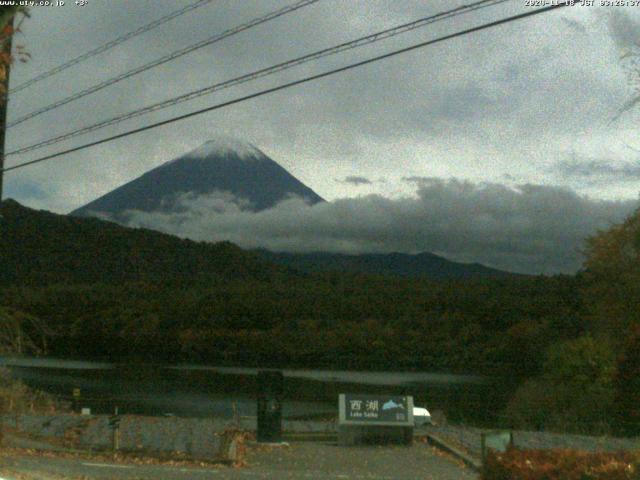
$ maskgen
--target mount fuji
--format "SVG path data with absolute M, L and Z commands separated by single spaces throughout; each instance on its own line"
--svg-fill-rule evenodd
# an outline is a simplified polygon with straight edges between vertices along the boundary
M 228 137 L 218 137 L 205 143 L 195 150 L 159 166 L 72 212 L 71 216 L 90 217 L 98 216 L 125 225 L 131 224 L 128 212 L 136 210 L 149 213 L 158 212 L 183 212 L 185 207 L 181 200 L 185 195 L 196 196 L 223 193 L 225 198 L 231 197 L 242 210 L 256 212 L 267 209 L 292 196 L 300 197 L 310 205 L 325 201 L 319 195 L 298 180 L 254 145 Z M 350 255 L 321 252 L 309 253 L 276 253 L 258 249 L 254 253 L 271 263 L 283 265 L 296 271 L 315 273 L 320 272 L 331 272 L 398 275 L 403 276 L 427 276 L 435 279 L 444 278 L 499 277 L 511 274 L 476 264 L 459 264 L 427 252 L 417 255 L 411 255 L 399 253 Z
M 256 147 L 250 143 L 229 137 L 220 136 L 210 140 L 191 152 L 167 162 L 74 211 L 70 215 L 81 216 L 106 215 L 117 220 L 129 210 L 138 210 L 146 212 L 168 212 L 176 210 L 181 195 L 188 194 L 197 196 L 223 192 L 241 200 L 243 209 L 256 212 L 267 209 L 292 196 L 300 197 L 311 205 L 324 201 L 321 197 Z

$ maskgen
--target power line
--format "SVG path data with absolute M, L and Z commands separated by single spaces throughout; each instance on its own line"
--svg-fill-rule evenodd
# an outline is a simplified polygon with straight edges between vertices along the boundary
M 265 68 L 167 100 L 144 107 L 52 138 L 8 152 L 6 156 L 21 154 L 58 143 L 76 136 L 104 128 L 152 112 L 156 111 L 218 91 L 274 74 L 300 65 L 305 63 L 377 42 L 433 23 L 477 10 L 506 2 L 511 0 L 482 0 L 477 2 L 416 20 L 328 48 L 324 49 Z
M 569 3 L 559 3 L 501 19 L 430 40 L 367 59 L 362 61 L 290 82 L 202 109 L 132 130 L 66 150 L 25 162 L 2 170 L 4 172 L 13 170 L 45 161 L 71 153 L 149 130 L 202 114 L 246 101 L 255 98 L 276 92 L 333 75 L 376 62 L 434 44 L 526 18 L 548 12 L 555 9 L 569 6 Z
M 138 67 L 134 69 L 94 85 L 68 97 L 25 115 L 7 124 L 8 129 L 37 116 L 91 94 L 131 77 L 155 67 L 171 61 L 184 55 L 266 22 L 318 2 L 320 0 L 301 0 L 296 3 L 285 7 L 215 35 L 209 38 L 166 55 L 158 59 Z
M 95 49 L 85 53 L 65 63 L 51 69 L 36 76 L 9 90 L 9 93 L 16 93 L 38 82 L 61 72 L 92 57 L 109 50 L 122 43 L 132 38 L 155 28 L 173 19 L 193 10 L 211 3 L 214 0 L 199 0 L 176 11 L 174 11 L 150 23 L 125 34 Z

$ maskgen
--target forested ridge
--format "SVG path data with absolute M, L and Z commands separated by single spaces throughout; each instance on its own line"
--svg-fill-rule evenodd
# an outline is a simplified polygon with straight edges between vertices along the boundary
M 580 329 L 571 292 L 575 286 L 570 279 L 523 280 L 511 285 L 448 282 L 404 281 L 359 276 L 339 277 L 328 275 L 292 281 L 228 281 L 188 287 L 145 283 L 74 285 L 55 285 L 44 287 L 13 286 L 1 289 L 0 304 L 45 320 L 53 334 L 49 349 L 52 354 L 116 360 L 131 357 L 148 360 L 246 363 L 256 365 L 395 369 L 402 368 L 470 372 L 495 372 L 504 370 L 526 375 L 539 369 L 539 350 L 552 341 L 576 336 Z M 554 307 L 565 312 L 560 321 L 554 314 Z
M 368 369 L 407 369 L 488 374 L 517 380 L 520 384 L 506 412 L 513 425 L 579 431 L 607 431 L 615 427 L 633 433 L 640 425 L 638 371 L 640 273 L 640 233 L 638 213 L 624 224 L 595 236 L 587 242 L 585 270 L 575 276 L 482 278 L 473 280 L 441 280 L 343 273 L 306 274 L 270 264 L 230 244 L 197 243 L 150 231 L 129 229 L 95 219 L 79 219 L 26 209 L 13 202 L 3 202 L 0 232 L 0 316 L 11 319 L 25 337 L 42 339 L 41 349 L 54 356 L 123 361 L 185 362 L 287 367 L 322 367 Z
M 114 223 L 92 218 L 81 218 L 28 209 L 11 200 L 2 202 L 0 226 L 0 285 L 16 285 L 91 284 L 95 283 L 114 284 L 133 281 L 194 284 L 223 279 L 273 279 L 284 274 L 291 275 L 291 271 L 267 262 L 229 242 L 213 244 L 182 239 L 150 230 L 125 228 Z
M 269 263 L 229 243 L 198 243 L 147 230 L 126 228 L 109 222 L 37 212 L 6 200 L 2 212 L 0 305 L 45 320 L 51 337 L 49 348 L 51 354 L 106 359 L 139 358 L 167 361 L 224 361 L 256 364 L 374 368 L 420 368 L 465 371 L 492 371 L 512 368 L 524 374 L 536 370 L 534 350 L 557 338 L 572 338 L 580 331 L 575 277 L 522 277 L 449 281 L 342 273 L 305 274 Z M 510 344 L 527 343 L 510 352 Z
M 462 279 L 492 277 L 515 277 L 519 274 L 493 269 L 477 263 L 464 263 L 454 262 L 434 254 L 426 252 L 416 254 L 388 253 L 354 255 L 322 252 L 304 253 L 273 252 L 262 249 L 253 250 L 263 258 L 271 262 L 291 267 L 303 272 L 318 273 L 326 272 L 347 273 L 362 273 L 366 274 L 423 277 L 440 280 L 447 279 Z

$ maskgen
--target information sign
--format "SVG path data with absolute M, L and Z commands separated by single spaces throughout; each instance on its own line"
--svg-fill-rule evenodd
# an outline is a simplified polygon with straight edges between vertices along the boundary
M 339 394 L 339 425 L 359 425 L 414 426 L 413 411 L 413 397 L 409 396 L 379 395 L 351 394 Z

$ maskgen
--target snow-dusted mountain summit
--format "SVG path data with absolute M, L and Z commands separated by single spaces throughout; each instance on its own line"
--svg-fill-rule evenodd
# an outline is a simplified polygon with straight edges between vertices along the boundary
M 291 196 L 297 196 L 312 204 L 324 201 L 321 197 L 294 177 L 283 168 L 252 144 L 230 137 L 216 137 L 190 152 L 166 163 L 119 187 L 99 198 L 72 212 L 72 215 L 87 216 L 102 214 L 117 218 L 128 210 L 138 210 L 146 212 L 163 211 L 171 211 L 176 208 L 178 199 L 185 194 L 191 194 L 196 196 L 224 192 L 242 200 L 243 208 L 253 211 L 264 210 Z

